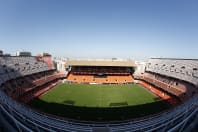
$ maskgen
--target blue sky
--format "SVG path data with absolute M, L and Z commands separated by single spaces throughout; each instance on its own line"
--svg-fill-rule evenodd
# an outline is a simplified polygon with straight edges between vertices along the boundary
M 138 58 L 161 57 L 197 58 L 198 48 L 198 0 L 69 0 L 0 0 L 0 49 L 10 53 L 14 53 L 19 50 L 32 51 L 33 54 L 44 52 L 48 52 L 55 56 L 60 56 L 80 58 L 108 58 L 112 57 L 125 58 Z

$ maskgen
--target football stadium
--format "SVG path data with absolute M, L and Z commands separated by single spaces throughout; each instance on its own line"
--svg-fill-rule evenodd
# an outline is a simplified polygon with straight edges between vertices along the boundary
M 1 54 L 0 61 L 0 69 L 1 73 L 0 78 L 0 112 L 1 129 L 7 131 L 82 131 L 86 132 L 91 131 L 159 131 L 189 131 L 194 130 L 197 123 L 198 83 L 198 60 L 188 59 L 164 58 L 150 58 L 147 63 L 141 65 L 132 60 L 103 59 L 97 60 L 69 60 L 64 63 L 65 71 L 59 71 L 52 60 L 52 56 L 47 53 L 37 56 L 31 56 L 28 52 L 24 52 L 16 56 L 12 56 Z
M 0 132 L 198 132 L 198 53 L 198 0 L 79 0 L 0 0 Z

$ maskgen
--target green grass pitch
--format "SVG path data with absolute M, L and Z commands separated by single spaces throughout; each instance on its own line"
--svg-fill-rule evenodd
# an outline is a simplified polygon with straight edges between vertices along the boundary
M 96 119 L 105 120 L 109 120 L 126 119 L 135 117 L 139 117 L 155 113 L 167 108 L 168 108 L 168 105 L 157 97 L 139 85 L 133 84 L 110 85 L 84 84 L 59 84 L 54 88 L 41 96 L 37 99 L 32 101 L 30 105 L 42 111 L 61 116 L 89 120 L 98 120 Z
M 84 84 L 60 84 L 50 91 L 41 96 L 40 99 L 46 101 L 46 102 L 62 104 L 79 106 L 94 107 L 108 107 L 113 106 L 110 104 L 118 104 L 117 107 L 119 107 L 119 103 L 125 105 L 136 105 L 154 102 L 157 101 L 157 98 L 139 85 L 98 85 L 92 84 L 94 85 Z

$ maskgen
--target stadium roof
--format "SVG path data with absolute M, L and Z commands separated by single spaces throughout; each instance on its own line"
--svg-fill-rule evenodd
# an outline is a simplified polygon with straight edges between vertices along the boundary
M 134 61 L 132 60 L 68 60 L 66 63 L 66 65 L 71 66 L 107 66 L 122 67 L 136 67 L 136 65 Z
M 193 59 L 181 58 L 149 58 L 152 59 L 159 59 L 163 60 L 161 59 L 166 60 L 198 60 L 198 59 Z

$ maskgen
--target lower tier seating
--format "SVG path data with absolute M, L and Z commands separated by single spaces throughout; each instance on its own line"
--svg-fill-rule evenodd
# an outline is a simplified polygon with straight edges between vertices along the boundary
M 132 83 L 133 81 L 133 77 L 130 75 L 108 75 L 105 77 L 95 77 L 92 75 L 79 75 L 69 74 L 67 78 L 68 81 L 70 81 L 78 83 L 103 83 L 101 84 L 110 83 L 119 83 L 117 84 L 121 83 L 119 84 L 126 83 Z

